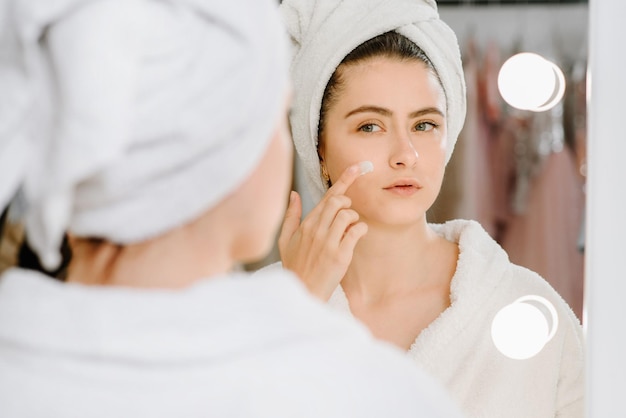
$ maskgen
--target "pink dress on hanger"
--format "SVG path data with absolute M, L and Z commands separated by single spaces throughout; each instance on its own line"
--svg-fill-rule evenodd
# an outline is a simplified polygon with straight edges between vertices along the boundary
M 579 319 L 582 319 L 584 270 L 584 256 L 578 246 L 581 222 L 583 217 L 584 201 L 583 188 L 575 158 L 570 150 L 566 147 L 559 152 L 553 152 L 546 157 L 540 172 L 530 183 L 524 212 L 512 215 L 501 239 L 501 245 L 507 251 L 512 262 L 526 267 L 538 273 L 548 281 L 570 306 Z

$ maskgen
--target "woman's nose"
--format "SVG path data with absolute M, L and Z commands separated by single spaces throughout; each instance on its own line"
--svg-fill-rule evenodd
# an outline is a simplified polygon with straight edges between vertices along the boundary
M 393 149 L 391 153 L 389 162 L 392 167 L 411 167 L 416 164 L 418 157 L 418 153 L 408 135 L 406 134 L 398 137 L 394 142 Z

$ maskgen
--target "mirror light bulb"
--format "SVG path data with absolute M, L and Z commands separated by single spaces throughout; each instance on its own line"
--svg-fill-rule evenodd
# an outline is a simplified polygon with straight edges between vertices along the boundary
M 538 354 L 554 335 L 558 327 L 558 316 L 554 307 L 548 300 L 539 296 L 527 295 L 502 308 L 496 315 L 492 322 L 491 333 L 494 344 L 501 353 L 510 358 L 519 360 L 528 359 Z
M 535 53 L 524 52 L 515 55 L 506 60 L 498 73 L 498 88 L 503 99 L 510 105 L 518 109 L 527 110 L 538 112 L 548 110 L 556 105 L 563 97 L 565 90 L 565 78 L 560 68 L 554 63 Z

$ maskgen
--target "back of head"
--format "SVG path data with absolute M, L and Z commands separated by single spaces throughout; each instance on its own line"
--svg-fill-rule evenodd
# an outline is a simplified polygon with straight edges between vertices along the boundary
M 425 53 L 431 63 L 441 83 L 446 96 L 448 133 L 447 160 L 451 156 L 456 140 L 463 125 L 466 109 L 465 84 L 458 41 L 454 33 L 439 17 L 435 0 L 284 0 L 281 4 L 281 11 L 295 50 L 291 69 L 295 90 L 291 121 L 293 139 L 299 156 L 303 164 L 313 199 L 318 201 L 327 189 L 320 175 L 319 162 L 317 151 L 321 104 L 325 89 L 331 77 L 344 58 L 363 43 L 388 32 L 396 32 L 411 41 Z
M 122 245 L 150 239 L 193 220 L 234 191 L 255 168 L 269 143 L 287 91 L 287 42 L 273 0 L 233 0 L 218 3 L 195 0 L 44 0 L 2 0 L 0 14 L 3 28 L 0 34 L 0 179 L 0 207 L 4 207 L 13 199 L 13 207 L 25 223 L 28 240 L 47 267 L 59 262 L 58 248 L 66 230 L 79 237 L 97 237 Z

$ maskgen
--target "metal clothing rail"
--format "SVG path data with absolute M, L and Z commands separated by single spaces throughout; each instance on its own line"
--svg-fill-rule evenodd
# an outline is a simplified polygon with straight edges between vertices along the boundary
M 586 57 L 588 41 L 588 4 L 584 3 L 560 4 L 547 4 L 492 6 L 476 6 L 470 5 L 446 6 L 440 3 L 439 13 L 442 19 L 454 30 L 462 46 L 470 39 L 481 48 L 495 42 L 503 53 L 522 49 L 526 51 L 540 54 L 554 62 L 561 64 L 578 62 Z
M 588 0 L 436 0 L 439 5 L 444 6 L 458 6 L 485 5 L 533 5 L 556 4 L 561 4 L 588 3 Z

